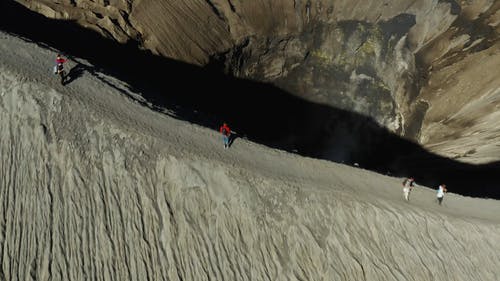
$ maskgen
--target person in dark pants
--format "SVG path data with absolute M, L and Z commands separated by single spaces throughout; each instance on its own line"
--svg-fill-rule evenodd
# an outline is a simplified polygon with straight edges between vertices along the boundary
M 224 122 L 222 126 L 220 128 L 220 130 L 219 130 L 223 137 L 224 147 L 226 150 L 229 146 L 229 140 L 231 135 L 231 131 L 228 125 Z
M 444 197 L 444 193 L 448 192 L 447 191 L 446 186 L 445 184 L 441 184 L 441 186 L 440 184 L 437 190 L 437 198 L 439 205 L 441 205 Z
M 60 54 L 58 54 L 56 60 L 56 75 L 57 73 L 60 77 L 60 81 L 63 86 L 64 84 L 65 75 L 64 68 L 64 64 L 67 60 L 63 58 Z
M 409 197 L 410 193 L 414 186 L 415 185 L 414 178 L 410 177 L 411 178 L 406 178 L 403 182 L 403 187 L 404 197 L 406 201 L 409 201 Z

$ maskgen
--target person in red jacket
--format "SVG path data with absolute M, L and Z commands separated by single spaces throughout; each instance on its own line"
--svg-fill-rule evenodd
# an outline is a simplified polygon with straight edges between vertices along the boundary
M 228 125 L 224 122 L 222 126 L 220 128 L 220 133 L 221 133 L 223 137 L 224 147 L 226 150 L 229 146 L 229 140 L 231 133 L 231 131 Z
M 65 85 L 64 84 L 65 75 L 64 70 L 64 64 L 67 60 L 64 58 L 59 54 L 58 53 L 56 60 L 56 74 L 59 74 L 61 79 L 61 84 Z

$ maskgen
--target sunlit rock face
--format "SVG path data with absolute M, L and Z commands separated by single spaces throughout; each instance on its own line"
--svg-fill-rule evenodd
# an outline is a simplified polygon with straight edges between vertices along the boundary
M 421 89 L 419 98 L 429 104 L 429 108 L 425 115 L 421 129 L 420 142 L 429 149 L 445 156 L 472 163 L 480 163 L 497 161 L 500 150 L 498 143 L 498 112 L 500 93 L 500 1 L 472 1 L 470 5 L 463 7 L 462 12 L 450 28 L 436 39 L 428 44 L 417 54 L 423 68 L 421 72 L 427 75 L 425 83 Z
M 49 17 L 74 20 L 120 42 L 135 40 L 143 47 L 163 56 L 200 65 L 215 64 L 223 67 L 226 72 L 239 77 L 271 83 L 295 95 L 310 101 L 362 114 L 394 133 L 422 144 L 436 153 L 471 162 L 486 162 L 492 160 L 491 153 L 497 150 L 490 146 L 494 126 L 495 101 L 498 95 L 500 67 L 498 40 L 500 16 L 498 1 L 409 0 L 393 1 L 364 0 L 352 1 L 293 1 L 289 0 L 255 1 L 190 0 L 184 1 L 35 1 L 17 0 L 22 4 Z M 342 136 L 351 141 L 358 136 L 333 116 L 321 116 L 311 120 L 324 141 L 319 149 L 326 151 L 337 145 L 331 141 Z M 482 105 L 470 106 L 475 100 L 490 101 Z

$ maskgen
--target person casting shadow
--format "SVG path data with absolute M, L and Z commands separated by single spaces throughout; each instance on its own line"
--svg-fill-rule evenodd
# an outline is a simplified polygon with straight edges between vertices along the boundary
M 229 142 L 231 135 L 231 130 L 225 121 L 224 123 L 223 121 L 223 125 L 220 127 L 219 131 L 221 134 L 223 139 L 224 149 L 228 149 L 229 147 Z
M 64 63 L 68 60 L 64 58 L 63 58 L 61 54 L 57 54 L 56 61 L 55 69 L 54 73 L 58 75 L 60 78 L 60 83 L 65 86 L 64 81 L 65 83 L 66 74 L 64 68 Z

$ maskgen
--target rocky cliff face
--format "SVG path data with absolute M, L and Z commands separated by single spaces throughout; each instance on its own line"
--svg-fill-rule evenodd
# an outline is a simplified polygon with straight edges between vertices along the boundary
M 429 108 L 425 115 L 421 129 L 420 142 L 433 151 L 465 162 L 480 163 L 496 161 L 499 152 L 498 141 L 498 127 L 495 123 L 498 118 L 498 112 L 500 93 L 500 24 L 500 2 L 494 1 L 489 5 L 483 5 L 488 1 L 474 1 L 469 5 L 463 8 L 459 16 L 448 30 L 424 47 L 417 55 L 425 70 L 420 71 L 427 74 L 426 80 L 420 92 L 419 99 L 428 104 Z
M 361 1 L 293 1 L 289 0 L 265 1 L 228 1 L 222 0 L 156 1 L 152 0 L 132 1 L 35 1 L 17 0 L 22 4 L 49 17 L 75 20 L 82 24 L 118 41 L 137 40 L 143 47 L 163 56 L 201 65 L 213 64 L 222 65 L 226 72 L 239 77 L 272 83 L 295 95 L 313 102 L 359 113 L 372 118 L 379 124 L 399 135 L 420 143 L 437 153 L 475 163 L 490 161 L 497 158 L 488 156 L 498 148 L 489 145 L 495 136 L 494 114 L 499 85 L 500 58 L 498 53 L 500 12 L 498 1 L 488 0 L 462 1 L 447 0 Z M 335 116 L 314 120 L 317 134 L 322 136 L 322 150 L 326 153 L 334 146 L 347 142 L 357 143 L 361 147 L 363 142 L 350 125 L 339 123 Z M 467 141 L 453 141 L 459 136 Z M 473 75 L 480 71 L 486 75 Z M 470 105 L 477 100 L 478 105 Z

